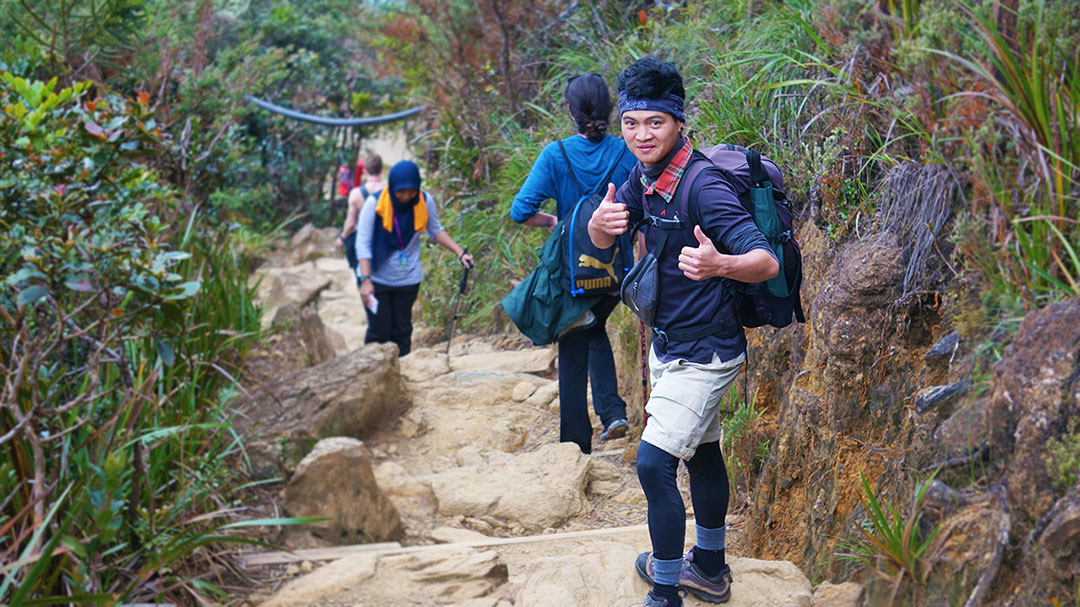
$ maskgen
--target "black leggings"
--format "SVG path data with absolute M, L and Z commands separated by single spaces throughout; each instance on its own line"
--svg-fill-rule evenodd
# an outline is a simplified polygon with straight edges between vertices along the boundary
M 412 307 L 418 296 L 419 284 L 396 287 L 382 285 L 373 282 L 375 296 L 378 302 L 377 313 L 373 314 L 370 309 L 364 306 L 369 324 L 365 335 L 365 343 L 381 343 L 392 342 L 398 344 L 400 357 L 409 353 L 411 349 L 411 335 L 413 327 L 411 321 Z
M 637 470 L 640 483 L 646 496 L 648 523 L 654 557 L 660 559 L 677 559 L 682 556 L 686 519 L 685 506 L 677 486 L 676 475 L 679 459 L 643 440 L 639 446 L 637 457 Z M 728 506 L 730 489 L 725 464 L 717 441 L 699 445 L 693 458 L 686 461 L 690 479 L 690 493 L 697 525 L 711 529 L 724 527 Z

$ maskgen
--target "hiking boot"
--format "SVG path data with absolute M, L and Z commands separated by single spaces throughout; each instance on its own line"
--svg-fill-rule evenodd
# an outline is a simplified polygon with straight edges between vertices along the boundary
M 714 577 L 706 576 L 693 562 L 693 549 L 684 557 L 682 569 L 680 573 L 679 586 L 701 601 L 716 604 L 727 602 L 730 598 L 730 587 L 733 580 L 729 566 L 725 564 L 719 574 Z M 635 570 L 647 583 L 652 584 L 654 575 L 653 558 L 651 552 L 642 552 L 635 561 Z
M 709 577 L 693 563 L 693 550 L 690 550 L 684 558 L 683 568 L 680 574 L 680 585 L 696 598 L 703 601 L 714 604 L 727 602 L 730 598 L 731 586 L 733 580 L 730 568 L 727 564 L 723 565 L 720 572 L 714 577 Z
M 624 437 L 627 434 L 629 427 L 627 420 L 623 419 L 617 419 L 607 426 L 600 434 L 600 440 L 605 441 L 611 439 L 615 439 Z
M 683 607 L 680 605 L 673 605 L 665 598 L 655 596 L 651 590 L 647 594 L 645 599 L 642 604 L 642 607 Z

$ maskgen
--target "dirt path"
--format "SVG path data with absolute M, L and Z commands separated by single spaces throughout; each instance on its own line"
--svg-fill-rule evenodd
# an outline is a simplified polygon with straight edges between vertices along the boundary
M 430 343 L 437 331 L 418 330 L 413 352 L 399 360 L 400 369 L 413 404 L 397 423 L 364 439 L 378 483 L 401 514 L 405 530 L 400 547 L 358 553 L 338 560 L 272 564 L 279 576 L 251 601 L 270 607 L 293 606 L 349 607 L 389 605 L 488 607 L 629 605 L 641 600 L 648 588 L 633 572 L 633 557 L 649 548 L 645 501 L 633 465 L 638 430 L 623 439 L 599 442 L 600 421 L 594 417 L 594 453 L 586 457 L 570 444 L 558 444 L 558 401 L 554 348 L 528 348 L 519 337 L 457 336 L 447 357 L 446 342 Z M 279 271 L 311 283 L 330 282 L 319 290 L 315 304 L 338 356 L 361 346 L 366 321 L 344 260 L 326 257 Z M 731 605 L 811 606 L 810 582 L 790 564 L 731 558 L 736 582 Z M 728 553 L 741 555 L 744 543 L 737 514 L 729 521 Z M 678 478 L 690 516 L 688 481 L 683 467 Z M 289 289 L 274 283 L 263 291 Z M 687 547 L 693 544 L 691 519 Z

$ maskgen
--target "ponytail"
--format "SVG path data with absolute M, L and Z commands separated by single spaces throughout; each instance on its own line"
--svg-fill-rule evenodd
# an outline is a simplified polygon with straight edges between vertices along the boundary
M 578 132 L 595 142 L 601 141 L 606 134 L 610 115 L 613 105 L 609 90 L 605 81 L 599 74 L 587 74 L 573 77 L 568 82 L 565 93 L 565 99 L 572 117 L 576 124 Z

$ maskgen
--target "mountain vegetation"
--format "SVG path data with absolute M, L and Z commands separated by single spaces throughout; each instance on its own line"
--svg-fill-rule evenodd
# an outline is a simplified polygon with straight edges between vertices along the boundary
M 248 276 L 275 240 L 303 220 L 338 226 L 344 211 L 334 177 L 374 130 L 333 129 L 294 121 L 256 108 L 249 95 L 309 113 L 340 117 L 380 115 L 425 104 L 421 118 L 409 124 L 411 145 L 442 205 L 443 223 L 488 268 L 474 280 L 460 329 L 476 332 L 514 330 L 498 305 L 513 281 L 529 274 L 546 234 L 512 224 L 509 205 L 544 143 L 573 133 L 561 101 L 566 79 L 581 72 L 598 72 L 610 82 L 630 62 L 649 53 L 677 63 L 687 80 L 689 133 L 696 146 L 728 142 L 761 149 L 781 166 L 800 221 L 825 234 L 824 258 L 873 232 L 901 234 L 902 286 L 890 306 L 940 312 L 980 353 L 975 379 L 984 378 L 1024 316 L 1080 294 L 1080 18 L 1073 3 L 1006 0 L 633 1 L 629 0 L 0 0 L 0 318 L 0 605 L 229 601 L 228 545 L 255 541 L 244 528 L 298 522 L 247 517 L 244 443 L 230 420 L 247 350 L 261 337 L 260 314 Z M 930 472 L 896 482 L 856 477 L 846 491 L 863 506 L 865 532 L 832 551 L 804 555 L 807 569 L 881 573 L 884 597 L 913 604 L 962 604 L 967 595 L 952 587 L 930 593 L 936 529 L 915 535 Z M 742 493 L 755 492 L 769 455 L 767 422 L 750 406 L 737 421 L 735 479 Z M 420 322 L 446 327 L 459 271 L 453 256 L 432 247 L 420 299 Z M 1048 443 L 1047 462 L 1058 497 L 1075 486 L 1080 436 L 1074 422 Z M 615 339 L 623 351 L 637 351 L 637 322 L 624 310 L 616 314 Z M 1045 604 L 1079 604 L 1073 594 L 1042 594 Z

